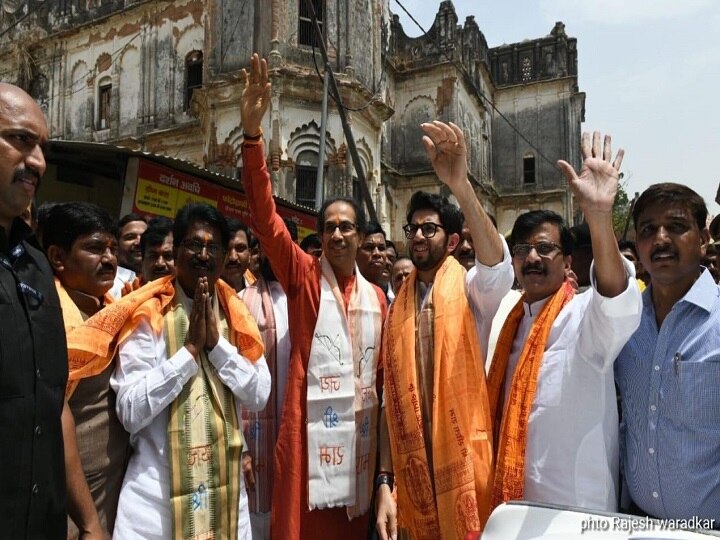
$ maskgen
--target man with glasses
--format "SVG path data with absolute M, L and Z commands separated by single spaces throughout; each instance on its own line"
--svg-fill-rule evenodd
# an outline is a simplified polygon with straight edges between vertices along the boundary
M 271 533 L 273 538 L 364 538 L 367 532 L 369 509 L 375 469 L 378 410 L 379 353 L 386 302 L 382 291 L 367 281 L 356 268 L 356 254 L 363 240 L 366 222 L 363 209 L 351 198 L 324 200 L 318 215 L 318 229 L 322 242 L 322 255 L 319 259 L 302 251 L 293 241 L 276 209 L 262 141 L 261 122 L 271 98 L 266 62 L 253 54 L 241 104 L 242 124 L 245 133 L 243 148 L 243 182 L 252 216 L 252 227 L 278 280 L 287 294 L 291 344 L 289 375 L 281 424 L 275 452 L 275 467 L 273 483 Z
M 612 228 L 612 207 L 618 185 L 618 176 L 623 154 L 621 149 L 613 162 L 609 135 L 601 142 L 600 132 L 584 133 L 582 139 L 583 166 L 577 174 L 565 160 L 558 163 L 589 226 L 595 258 L 591 272 L 591 289 L 578 295 L 565 276 L 571 264 L 572 238 L 560 215 L 547 210 L 530 211 L 518 217 L 511 232 L 512 267 L 524 293 L 506 319 L 499 337 L 488 376 L 489 397 L 495 423 L 497 456 L 492 505 L 516 499 L 610 511 L 616 510 L 618 499 L 618 419 L 612 366 L 614 358 L 639 324 L 642 306 L 633 266 L 620 255 Z M 482 297 L 485 311 L 494 313 L 507 291 L 484 288 Z M 479 275 L 488 275 L 484 268 L 478 267 Z
M 383 342 L 383 364 L 385 368 L 384 405 L 381 417 L 381 465 L 376 481 L 377 497 L 377 529 L 382 539 L 397 538 L 397 521 L 403 524 L 413 538 L 464 538 L 466 534 L 480 531 L 488 517 L 492 482 L 492 426 L 476 320 L 465 290 L 475 287 L 474 272 L 469 274 L 452 255 L 460 240 L 462 217 L 459 209 L 440 195 L 419 191 L 410 200 L 404 232 L 408 241 L 410 257 L 415 267 L 391 306 Z M 475 195 L 467 174 L 465 138 L 457 126 L 435 122 L 422 125 L 425 135 L 423 142 L 438 178 L 447 185 L 458 200 L 479 248 L 476 253 L 478 263 L 493 268 L 509 256 L 503 242 Z M 509 288 L 512 282 L 512 270 L 501 267 L 496 277 L 500 285 Z M 393 485 L 397 486 L 397 510 L 392 492 Z
M 20 217 L 35 195 L 46 167 L 43 153 L 48 141 L 48 129 L 42 110 L 27 93 L 12 84 L 0 83 L 0 322 L 0 437 L 4 456 L 0 468 L 0 485 L 4 491 L 0 514 L 0 530 L 5 538 L 66 538 L 68 513 L 79 526 L 82 539 L 103 538 L 102 530 L 83 474 L 77 449 L 72 413 L 64 397 L 68 373 L 66 342 L 62 317 L 50 267 L 30 229 Z
M 113 539 L 198 537 L 207 538 L 251 538 L 247 499 L 241 469 L 242 433 L 237 404 L 255 411 L 264 408 L 270 392 L 270 377 L 258 328 L 251 315 L 232 287 L 220 280 L 229 234 L 225 218 L 215 208 L 205 204 L 187 204 L 176 215 L 173 231 L 176 271 L 173 294 L 161 294 L 146 301 L 138 309 L 136 327 L 120 346 L 119 359 L 110 383 L 117 394 L 117 415 L 128 432 L 133 449 L 121 491 Z M 145 287 L 130 294 L 140 294 Z

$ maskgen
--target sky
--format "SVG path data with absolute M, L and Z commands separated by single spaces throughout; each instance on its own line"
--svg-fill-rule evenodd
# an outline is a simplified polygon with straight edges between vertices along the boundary
M 583 131 L 611 132 L 614 147 L 624 147 L 625 155 L 622 168 L 624 187 L 629 197 L 656 182 L 671 181 L 688 185 L 704 197 L 710 214 L 720 214 L 720 206 L 714 202 L 720 178 L 715 159 L 720 160 L 720 82 L 720 2 L 711 0 L 453 0 L 460 25 L 472 14 L 490 47 L 542 37 L 549 34 L 556 21 L 562 21 L 569 36 L 578 38 L 578 89 L 586 94 L 586 111 Z M 427 32 L 431 27 L 440 4 L 437 0 L 399 0 Z M 423 33 L 407 16 L 395 0 L 390 0 L 390 10 L 399 16 L 406 35 L 416 37 Z

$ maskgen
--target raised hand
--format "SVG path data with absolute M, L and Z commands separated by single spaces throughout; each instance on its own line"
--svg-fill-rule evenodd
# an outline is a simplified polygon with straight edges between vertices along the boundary
M 423 123 L 421 127 L 424 133 L 423 144 L 437 176 L 443 183 L 451 187 L 467 180 L 467 150 L 464 135 L 458 126 L 453 123 L 446 124 L 439 121 L 434 121 L 430 123 Z
M 556 163 L 565 175 L 571 190 L 584 214 L 611 214 L 618 187 L 620 169 L 625 152 L 621 148 L 612 162 L 611 135 L 606 135 L 601 149 L 601 132 L 594 131 L 591 144 L 590 134 L 586 132 L 582 134 L 582 146 L 583 163 L 578 175 L 568 162 L 561 160 Z
M 207 282 L 206 278 L 199 278 L 195 290 L 193 301 L 193 306 L 189 318 L 189 326 L 184 345 L 197 360 L 200 352 L 206 343 L 206 318 L 207 286 Z M 203 280 L 205 285 L 203 287 Z
M 267 63 L 265 59 L 261 59 L 257 53 L 254 53 L 251 58 L 250 73 L 243 69 L 242 73 L 245 77 L 245 84 L 241 101 L 241 120 L 244 132 L 248 135 L 253 136 L 260 134 L 261 130 L 260 128 L 263 117 L 267 109 L 270 99 L 271 85 L 268 78 L 268 74 Z

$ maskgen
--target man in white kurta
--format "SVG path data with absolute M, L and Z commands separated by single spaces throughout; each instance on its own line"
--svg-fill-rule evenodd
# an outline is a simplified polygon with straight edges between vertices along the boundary
M 506 253 L 502 265 L 512 265 L 524 291 L 501 333 L 488 378 L 492 406 L 496 409 L 495 443 L 498 449 L 494 503 L 519 498 L 535 502 L 612 511 L 617 509 L 619 456 L 617 404 L 612 365 L 615 357 L 639 324 L 642 304 L 632 265 L 618 252 L 608 215 L 614 198 L 621 155 L 611 164 L 609 136 L 602 152 L 597 132 L 591 146 L 588 134 L 583 135 L 583 167 L 578 175 L 566 162 L 559 162 L 591 229 L 595 260 L 591 269 L 592 288 L 576 295 L 565 282 L 565 273 L 571 262 L 572 241 L 561 217 L 551 211 L 534 211 L 521 215 L 515 223 L 510 241 L 512 256 Z M 479 306 L 480 326 L 488 329 L 508 288 L 498 286 L 499 269 L 477 264 L 470 272 L 478 272 L 478 287 L 468 290 Z M 530 389 L 535 394 L 527 410 L 517 392 L 529 380 L 527 363 L 519 370 L 519 359 L 534 357 L 533 349 L 542 353 L 539 369 Z M 529 415 L 520 415 L 520 422 L 527 422 L 526 438 L 513 445 L 525 432 L 514 420 L 506 427 L 509 408 L 523 403 Z M 535 325 L 546 306 L 562 306 L 554 317 Z M 549 331 L 545 340 L 538 339 L 540 325 Z M 482 330 L 481 340 L 485 340 L 490 332 Z M 487 341 L 482 341 L 481 346 L 487 351 Z M 549 304 L 563 298 L 565 303 Z M 499 397 L 493 406 L 493 395 Z M 512 457 L 504 462 L 504 454 Z M 528 348 L 528 344 L 543 348 Z
M 191 327 L 186 344 L 168 359 L 165 328 L 153 329 L 150 320 L 142 319 L 132 334 L 119 348 L 119 361 L 110 383 L 117 394 L 117 414 L 128 433 L 134 451 L 129 463 L 121 492 L 115 529 L 113 537 L 121 539 L 171 539 L 173 532 L 170 480 L 170 446 L 168 441 L 169 407 L 199 370 L 196 336 L 192 336 L 193 306 L 203 294 L 220 322 L 226 317 L 218 304 L 217 288 L 207 285 L 217 279 L 224 254 L 219 231 L 211 225 L 200 220 L 191 224 L 186 233 L 174 234 L 179 239 L 175 245 L 177 268 L 174 302 L 180 302 L 189 317 Z M 252 410 L 264 408 L 270 392 L 270 374 L 263 356 L 253 363 L 241 354 L 221 333 L 213 347 L 204 346 L 208 358 L 221 382 L 231 391 L 237 404 Z M 251 538 L 247 507 L 247 496 L 239 473 L 236 484 L 240 489 L 238 538 Z M 197 278 L 197 273 L 204 275 L 198 283 L 204 283 L 204 292 L 196 292 L 191 300 L 188 296 L 185 284 Z

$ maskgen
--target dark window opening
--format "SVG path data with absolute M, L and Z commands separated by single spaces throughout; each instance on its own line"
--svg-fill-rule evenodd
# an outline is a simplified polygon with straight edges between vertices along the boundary
M 183 110 L 188 111 L 190 107 L 191 100 L 195 89 L 203 87 L 203 53 L 200 51 L 193 51 L 187 55 L 185 62 L 185 88 Z
M 298 39 L 298 44 L 302 45 L 318 47 L 319 43 L 312 21 L 312 13 L 307 5 L 306 0 L 299 0 L 299 16 Z M 324 0 L 311 0 L 321 32 L 324 36 Z
M 317 167 L 297 165 L 295 170 L 296 176 L 296 193 L 295 195 L 296 203 L 311 208 L 315 208 L 315 195 L 317 176 Z
M 536 183 L 535 160 L 535 156 L 530 156 L 528 157 L 524 157 L 523 162 L 523 176 L 524 184 L 532 184 Z
M 110 128 L 110 116 L 112 88 L 112 84 L 107 84 L 99 87 L 99 97 L 98 120 L 98 129 L 102 130 Z

